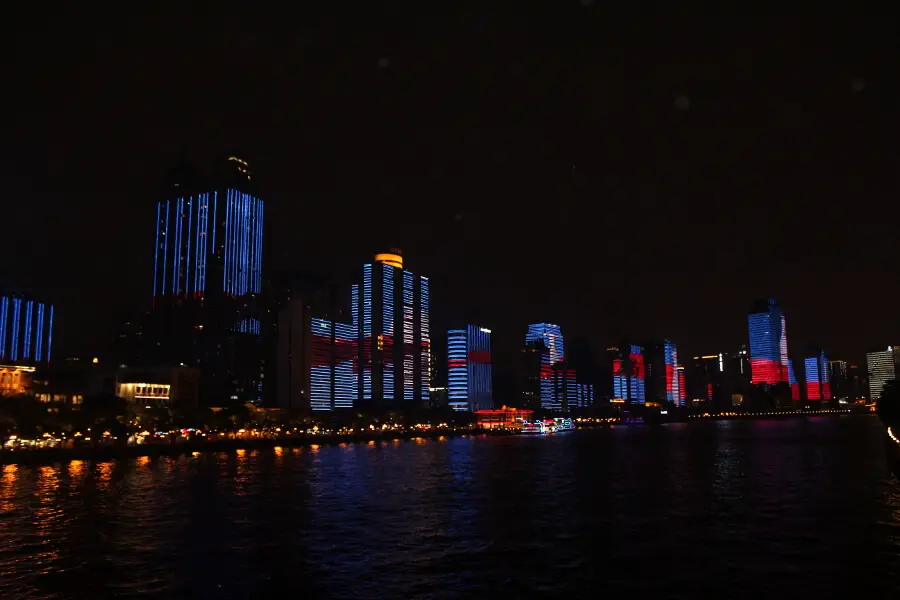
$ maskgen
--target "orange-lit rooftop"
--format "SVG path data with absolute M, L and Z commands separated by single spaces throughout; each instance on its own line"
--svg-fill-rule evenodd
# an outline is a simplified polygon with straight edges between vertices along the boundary
M 375 261 L 383 263 L 401 269 L 403 268 L 403 259 L 399 249 L 392 249 L 391 252 L 385 253 L 380 253 L 375 255 Z

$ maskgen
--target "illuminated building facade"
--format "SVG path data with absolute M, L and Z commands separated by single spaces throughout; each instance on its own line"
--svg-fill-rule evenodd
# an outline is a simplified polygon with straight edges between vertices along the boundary
M 430 292 L 428 278 L 404 269 L 402 256 L 399 250 L 395 249 L 390 252 L 376 255 L 374 261 L 363 266 L 362 282 L 354 287 L 352 293 L 352 313 L 360 341 L 358 382 L 360 407 L 387 409 L 428 403 L 430 393 L 431 375 Z
M 646 378 L 644 348 L 636 344 L 623 344 L 621 348 L 612 348 L 608 350 L 612 355 L 613 400 L 626 403 L 637 404 L 646 404 Z
M 831 381 L 828 360 L 824 352 L 821 350 L 811 356 L 806 357 L 804 361 L 806 381 L 807 400 L 812 401 L 817 401 L 821 400 L 828 401 L 832 399 Z
M 781 308 L 773 298 L 756 301 L 748 316 L 751 377 L 754 384 L 768 384 L 772 385 L 789 380 L 788 353 L 785 318 Z
M 684 406 L 687 404 L 687 390 L 685 372 L 684 366 L 678 365 L 677 369 L 677 373 L 679 384 L 679 405 Z
M 547 323 L 537 323 L 528 325 L 525 342 L 526 346 L 540 342 L 544 350 L 540 352 L 540 407 L 549 410 L 562 410 L 562 399 L 556 392 L 556 387 L 554 380 L 553 366 L 564 360 L 564 342 L 559 325 Z
M 247 162 L 238 156 L 230 155 L 220 160 L 213 175 L 202 181 L 191 168 L 175 171 L 170 195 L 156 204 L 155 217 L 151 324 L 147 331 L 152 350 L 145 360 L 153 364 L 187 365 L 197 367 L 201 374 L 200 393 L 204 405 L 219 406 L 262 402 L 265 379 L 262 308 L 259 304 L 263 283 L 264 202 L 257 196 Z
M 833 398 L 846 400 L 850 397 L 849 388 L 849 375 L 848 362 L 841 360 L 830 360 L 828 366 Z
M 30 365 L 47 364 L 51 361 L 54 312 L 54 306 L 15 295 L 1 295 L 0 300 L 0 362 L 12 365 Z
M 459 411 L 477 411 L 493 409 L 492 382 L 491 329 L 469 324 L 465 329 L 455 329 L 448 331 L 447 339 L 448 347 L 448 391 L 449 407 Z
M 900 359 L 900 347 L 896 346 L 888 346 L 886 350 L 867 352 L 866 359 L 868 372 L 869 398 L 872 402 L 878 400 L 887 381 L 896 379 L 898 359 Z
M 789 359 L 788 365 L 789 383 L 791 391 L 791 399 L 794 401 L 800 401 L 800 386 L 796 378 L 795 371 L 793 365 L 793 361 Z
M 352 324 L 341 323 L 313 317 L 309 325 L 310 336 L 309 403 L 311 411 L 326 411 L 354 408 L 358 397 L 358 331 Z

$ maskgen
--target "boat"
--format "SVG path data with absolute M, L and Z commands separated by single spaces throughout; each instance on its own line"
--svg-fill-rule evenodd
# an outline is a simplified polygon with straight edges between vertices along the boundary
M 521 432 L 527 434 L 539 434 L 560 433 L 576 429 L 571 418 L 555 418 L 553 419 L 538 419 L 532 422 L 524 422 L 522 426 Z

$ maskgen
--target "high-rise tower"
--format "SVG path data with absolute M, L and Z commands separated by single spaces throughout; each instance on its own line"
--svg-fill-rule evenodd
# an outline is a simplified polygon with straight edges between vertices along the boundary
M 154 347 L 149 359 L 161 363 L 182 363 L 200 368 L 200 399 L 207 405 L 217 406 L 247 402 L 261 403 L 265 368 L 260 337 L 263 330 L 259 297 L 262 291 L 264 204 L 255 194 L 255 187 L 247 161 L 234 153 L 222 158 L 208 177 L 199 176 L 192 168 L 183 166 L 173 171 L 170 194 L 155 206 L 155 232 L 151 340 Z
M 358 380 L 360 406 L 383 409 L 410 407 L 428 401 L 431 378 L 430 367 L 431 340 L 430 327 L 430 295 L 428 278 L 404 269 L 402 254 L 397 248 L 387 253 L 377 254 L 374 261 L 363 266 L 362 282 L 352 287 L 352 307 L 353 323 L 359 335 L 360 353 Z
M 775 384 L 789 381 L 789 366 L 785 319 L 783 311 L 774 299 L 764 299 L 755 302 L 748 316 L 751 375 L 753 383 Z
M 546 409 L 560 409 L 562 405 L 555 392 L 553 366 L 564 360 L 564 342 L 559 325 L 547 323 L 537 323 L 528 325 L 525 341 L 526 345 L 538 342 L 542 343 L 544 350 L 541 354 L 540 377 L 540 405 Z
M 464 329 L 453 329 L 448 331 L 448 391 L 449 405 L 456 410 L 487 410 L 493 408 L 492 387 L 491 330 L 477 325 L 469 325 Z

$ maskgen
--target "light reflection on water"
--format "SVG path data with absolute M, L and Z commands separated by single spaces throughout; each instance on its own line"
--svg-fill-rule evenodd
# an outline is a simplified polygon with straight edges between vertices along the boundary
M 5 465 L 0 473 L 0 598 L 54 598 L 146 595 L 165 598 L 228 598 L 271 597 L 302 588 L 305 597 L 514 597 L 595 595 L 600 580 L 605 594 L 668 597 L 777 597 L 788 588 L 827 598 L 839 586 L 852 590 L 855 597 L 896 597 L 900 591 L 900 487 L 887 477 L 879 422 L 862 417 L 635 426 L 540 437 L 467 437 L 249 451 L 91 463 L 85 460 L 40 467 Z M 655 576 L 642 578 L 634 568 L 652 561 Z M 837 556 L 842 568 L 831 568 Z

